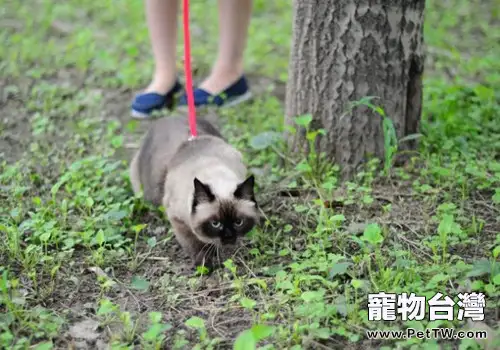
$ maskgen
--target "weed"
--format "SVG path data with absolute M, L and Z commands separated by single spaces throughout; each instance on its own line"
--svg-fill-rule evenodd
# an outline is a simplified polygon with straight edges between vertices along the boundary
M 384 140 L 384 172 L 386 176 L 389 176 L 389 172 L 393 163 L 393 159 L 398 150 L 398 141 L 394 126 L 389 116 L 387 116 L 383 108 L 379 106 L 372 104 L 370 101 L 374 99 L 374 97 L 365 97 L 358 101 L 352 102 L 351 109 L 358 106 L 362 105 L 368 107 L 374 112 L 378 114 L 382 119 L 382 128 Z M 403 140 L 398 140 L 401 141 L 407 140 L 411 137 L 417 137 L 417 135 L 407 135 Z

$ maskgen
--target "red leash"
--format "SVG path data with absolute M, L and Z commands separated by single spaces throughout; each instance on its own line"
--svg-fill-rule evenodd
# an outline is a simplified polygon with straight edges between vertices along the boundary
M 183 15 L 184 37 L 184 64 L 185 74 L 186 88 L 188 108 L 188 114 L 191 137 L 191 139 L 197 136 L 196 119 L 196 114 L 194 100 L 192 77 L 191 66 L 190 40 L 189 23 L 189 0 L 183 0 Z

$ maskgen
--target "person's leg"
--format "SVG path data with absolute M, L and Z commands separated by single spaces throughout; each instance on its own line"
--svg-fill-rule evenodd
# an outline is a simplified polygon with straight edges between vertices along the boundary
M 217 58 L 210 75 L 201 83 L 200 87 L 211 94 L 215 94 L 219 93 L 236 81 L 243 73 L 243 56 L 247 41 L 248 29 L 251 16 L 252 4 L 252 0 L 218 0 L 219 8 L 219 45 Z
M 146 92 L 155 92 L 161 94 L 167 93 L 174 85 L 176 78 L 176 55 L 177 33 L 177 23 L 179 4 L 179 0 L 145 0 L 145 6 L 146 16 L 153 53 L 155 65 L 154 73 L 150 85 L 146 88 Z

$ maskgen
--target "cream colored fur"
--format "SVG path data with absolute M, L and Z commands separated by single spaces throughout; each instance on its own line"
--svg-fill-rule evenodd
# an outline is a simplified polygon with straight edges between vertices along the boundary
M 145 199 L 157 205 L 163 205 L 178 241 L 188 253 L 196 260 L 197 256 L 206 244 L 219 244 L 218 240 L 204 236 L 197 228 L 198 224 L 218 214 L 220 201 L 234 202 L 234 208 L 240 213 L 257 220 L 259 213 L 255 203 L 248 200 L 234 199 L 234 192 L 239 184 L 245 180 L 247 171 L 241 153 L 226 142 L 214 127 L 203 119 L 198 121 L 199 136 L 188 142 L 189 128 L 185 118 L 161 118 L 155 122 L 143 139 L 139 150 L 132 159 L 130 166 L 130 177 L 133 191 L 138 194 L 142 189 Z M 199 205 L 193 219 L 191 212 L 194 189 L 194 177 L 209 186 L 218 200 L 214 203 L 204 203 Z

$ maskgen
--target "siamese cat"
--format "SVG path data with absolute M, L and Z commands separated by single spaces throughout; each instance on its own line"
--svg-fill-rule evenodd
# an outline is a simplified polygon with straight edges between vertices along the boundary
M 177 240 L 188 255 L 192 258 L 195 265 L 203 264 L 209 268 L 213 267 L 213 248 L 236 243 L 238 238 L 249 232 L 257 223 L 260 215 L 254 193 L 254 175 L 247 177 L 247 171 L 240 152 L 226 142 L 218 130 L 209 121 L 202 119 L 198 120 L 198 136 L 189 141 L 189 126 L 185 117 L 169 117 L 156 120 L 146 134 L 130 165 L 130 177 L 134 193 L 139 193 L 142 189 L 144 198 L 156 205 L 163 205 Z

